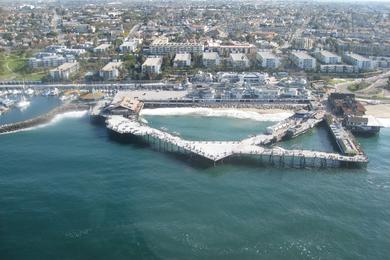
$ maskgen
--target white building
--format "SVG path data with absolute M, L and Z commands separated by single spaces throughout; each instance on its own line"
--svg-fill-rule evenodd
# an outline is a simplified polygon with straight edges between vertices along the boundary
M 250 62 L 248 58 L 245 54 L 241 53 L 231 53 L 230 56 L 230 61 L 233 67 L 242 69 L 249 68 L 250 66 Z
M 150 54 L 155 55 L 163 55 L 168 54 L 183 53 L 200 54 L 202 53 L 204 49 L 204 45 L 203 44 L 195 43 L 179 43 L 169 42 L 167 38 L 163 37 L 155 40 L 152 43 L 149 47 L 149 50 Z
M 217 52 L 222 56 L 228 56 L 233 53 L 241 53 L 246 54 L 251 56 L 256 54 L 256 46 L 252 44 L 246 43 L 234 43 L 231 45 L 221 45 L 220 43 L 216 42 L 208 42 L 207 49 L 208 51 L 213 52 Z
M 124 42 L 120 45 L 119 50 L 124 53 L 130 53 L 128 52 L 134 53 L 136 50 L 138 46 L 138 42 L 136 41 L 126 41 Z
M 295 38 L 293 41 L 293 47 L 296 49 L 305 50 L 309 50 L 313 48 L 314 42 L 312 39 L 305 37 L 301 38 Z
M 61 65 L 54 69 L 50 70 L 50 75 L 53 79 L 62 80 L 66 79 L 65 80 L 69 79 L 71 75 L 77 72 L 79 68 L 79 63 L 77 62 L 72 62 L 70 63 L 65 63 Z
M 70 62 L 74 62 L 75 58 L 71 55 L 66 56 L 54 55 L 50 55 L 48 56 L 43 56 L 39 58 L 30 58 L 28 61 L 29 68 L 30 67 L 34 69 L 43 67 L 44 68 L 53 67 L 57 67 L 65 63 Z
M 161 72 L 161 68 L 163 60 L 162 57 L 148 57 L 142 65 L 142 71 L 143 73 L 147 73 L 160 74 Z
M 319 59 L 321 63 L 326 64 L 337 64 L 341 63 L 341 57 L 335 54 L 325 50 L 318 52 L 316 55 L 318 59 Z
M 260 62 L 260 66 L 263 68 L 275 69 L 279 67 L 280 65 L 280 61 L 278 57 L 271 52 L 267 51 L 263 52 L 257 52 L 257 60 Z
M 320 72 L 325 73 L 351 73 L 358 72 L 358 70 L 355 66 L 351 65 L 339 64 L 329 64 L 325 65 L 320 65 Z
M 344 56 L 344 60 L 349 64 L 354 65 L 360 71 L 365 71 L 374 69 L 374 65 L 372 60 L 368 58 L 362 56 L 358 54 L 352 53 L 346 53 Z
M 105 43 L 103 44 L 102 44 L 94 48 L 93 51 L 96 53 L 103 53 L 109 50 L 109 49 L 111 45 L 112 44 Z
M 189 53 L 179 53 L 175 55 L 174 62 L 174 67 L 186 67 L 191 66 L 191 54 Z
M 218 53 L 216 52 L 204 52 L 202 56 L 202 60 L 203 66 L 208 67 L 215 67 L 220 65 L 220 57 Z
M 122 67 L 122 62 L 118 61 L 112 61 L 114 62 L 110 62 L 103 67 L 99 72 L 99 76 L 106 80 L 114 80 L 118 78 L 120 74 L 120 71 L 119 71 Z
M 291 61 L 298 67 L 305 70 L 315 70 L 316 68 L 316 60 L 306 52 L 302 51 L 293 51 L 290 56 Z

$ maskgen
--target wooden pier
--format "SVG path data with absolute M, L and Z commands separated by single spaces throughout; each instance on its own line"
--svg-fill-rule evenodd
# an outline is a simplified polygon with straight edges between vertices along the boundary
M 277 131 L 271 134 L 260 135 L 239 141 L 189 141 L 161 130 L 150 127 L 135 120 L 128 119 L 121 116 L 111 116 L 106 119 L 107 128 L 122 136 L 128 136 L 136 138 L 154 147 L 160 151 L 163 151 L 187 154 L 191 156 L 197 156 L 213 163 L 217 163 L 226 160 L 238 158 L 251 158 L 255 160 L 281 166 L 304 167 L 312 166 L 315 167 L 336 167 L 346 165 L 364 165 L 368 162 L 368 158 L 362 154 L 351 156 L 342 155 L 335 153 L 322 152 L 306 150 L 289 150 L 278 147 L 267 148 L 260 146 L 279 140 L 283 134 L 283 131 Z

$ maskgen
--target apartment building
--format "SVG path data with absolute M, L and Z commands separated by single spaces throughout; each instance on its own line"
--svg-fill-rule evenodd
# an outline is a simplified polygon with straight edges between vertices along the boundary
M 147 73 L 160 74 L 161 72 L 161 68 L 163 60 L 162 57 L 148 57 L 142 65 L 142 71 L 143 73 Z
M 344 60 L 349 64 L 355 66 L 360 71 L 366 71 L 371 70 L 374 68 L 374 64 L 372 60 L 368 58 L 362 56 L 358 54 L 352 53 L 346 53 L 344 56 Z
M 256 51 L 257 49 L 255 45 L 247 43 L 237 43 L 229 45 L 222 45 L 218 43 L 213 42 L 209 42 L 207 46 L 207 51 L 212 52 L 216 52 L 220 55 L 226 57 L 233 53 L 241 53 L 249 55 L 249 56 L 256 55 Z
M 328 64 L 324 65 L 320 65 L 320 72 L 325 73 L 352 73 L 357 72 L 357 68 L 356 67 L 352 65 L 338 64 Z
M 51 78 L 52 78 L 56 80 L 66 80 L 70 79 L 70 76 L 78 71 L 79 67 L 79 63 L 77 62 L 71 62 L 69 63 L 65 63 L 61 65 L 54 69 L 50 70 L 50 73 L 49 71 Z
M 290 56 L 291 61 L 298 67 L 304 70 L 315 70 L 316 68 L 316 60 L 306 52 L 302 51 L 293 51 Z
M 231 53 L 229 58 L 231 65 L 235 68 L 243 69 L 251 67 L 250 66 L 250 62 L 248 58 L 245 54 L 241 53 Z
M 189 53 L 179 53 L 175 55 L 174 62 L 173 61 L 174 67 L 187 67 L 191 66 L 191 54 Z
M 28 63 L 29 67 L 34 69 L 39 68 L 57 67 L 65 63 L 75 62 L 74 61 L 74 56 L 68 55 L 64 57 L 65 56 L 57 55 L 49 55 L 47 56 L 41 56 L 40 58 L 34 57 L 36 58 L 29 58 Z
M 149 47 L 149 53 L 153 55 L 160 55 L 173 54 L 180 53 L 201 54 L 204 50 L 204 46 L 203 44 L 195 43 L 179 43 L 171 42 L 166 38 L 159 38 L 155 40 L 154 40 L 150 46 Z
M 263 68 L 274 69 L 278 68 L 280 65 L 280 59 L 275 55 L 271 52 L 267 51 L 260 51 L 262 52 L 257 52 L 257 53 L 256 57 L 259 62 L 261 67 Z
M 114 62 L 110 62 L 103 67 L 99 72 L 99 76 L 105 80 L 114 80 L 118 78 L 120 74 L 120 71 L 118 71 L 122 68 L 122 64 L 124 64 L 120 61 L 112 61 Z
M 124 42 L 120 45 L 119 50 L 124 53 L 134 53 L 136 50 L 138 46 L 138 42 L 136 41 L 126 41 Z
M 105 43 L 103 44 L 102 44 L 98 46 L 93 49 L 94 52 L 100 54 L 98 53 L 103 53 L 108 51 L 111 46 L 111 44 Z
M 318 52 L 316 55 L 320 62 L 324 64 L 337 64 L 341 63 L 341 57 L 331 52 L 325 50 Z
M 204 52 L 202 56 L 202 62 L 203 66 L 207 67 L 207 68 L 219 66 L 220 64 L 220 57 L 218 53 L 216 52 Z

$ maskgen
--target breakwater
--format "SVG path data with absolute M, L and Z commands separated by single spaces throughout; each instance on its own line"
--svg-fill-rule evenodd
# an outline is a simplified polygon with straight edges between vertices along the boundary
M 12 132 L 21 130 L 33 127 L 47 123 L 51 121 L 56 115 L 68 112 L 88 110 L 90 106 L 83 104 L 66 104 L 61 106 L 57 107 L 45 114 L 26 120 L 14 123 L 7 124 L 3 125 L 0 126 L 0 134 Z

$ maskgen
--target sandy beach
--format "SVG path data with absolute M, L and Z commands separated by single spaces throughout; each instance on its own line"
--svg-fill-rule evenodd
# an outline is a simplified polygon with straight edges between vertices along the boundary
M 390 119 L 390 104 L 379 104 L 377 105 L 365 105 L 366 111 L 367 109 L 366 113 L 367 115 L 371 115 L 378 118 L 386 118 Z

